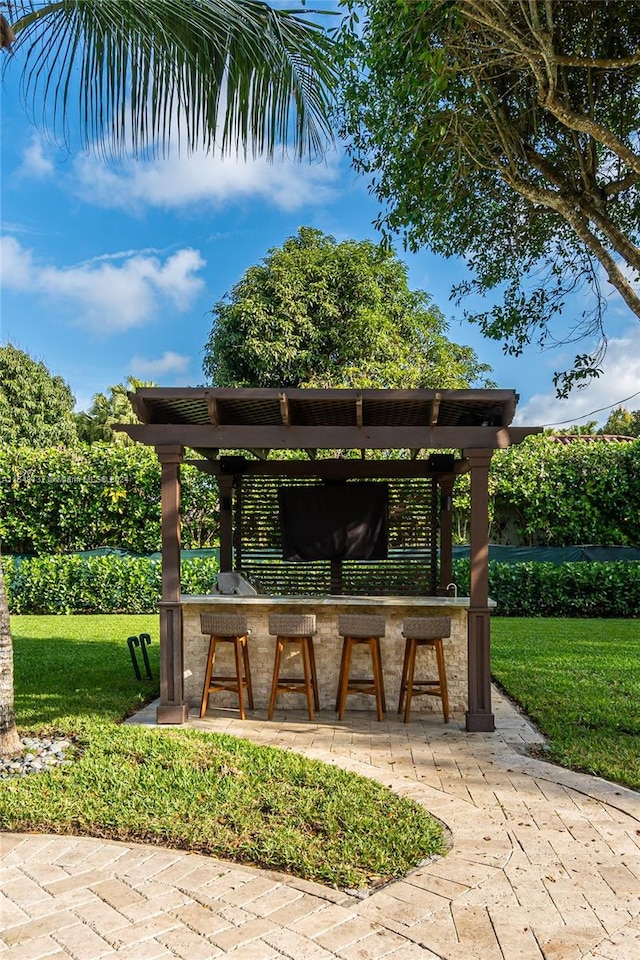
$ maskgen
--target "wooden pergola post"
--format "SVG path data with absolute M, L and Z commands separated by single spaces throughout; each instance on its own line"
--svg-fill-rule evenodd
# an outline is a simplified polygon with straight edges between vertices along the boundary
M 234 479 L 232 474 L 222 474 L 218 477 L 220 513 L 220 552 L 219 563 L 221 572 L 231 571 L 233 567 L 233 487 Z
M 159 605 L 160 633 L 160 704 L 157 709 L 157 723 L 184 723 L 188 718 L 188 706 L 184 703 L 183 680 L 183 652 L 180 559 L 181 534 L 180 513 L 180 467 L 184 450 L 180 445 L 155 446 L 161 465 L 161 528 L 162 550 L 162 599 Z
M 471 732 L 494 732 L 495 721 L 491 706 L 490 643 L 490 610 L 488 604 L 488 564 L 489 548 L 488 476 L 492 455 L 492 449 L 471 449 L 465 451 L 470 466 L 471 480 L 470 580 L 470 603 L 468 617 L 468 710 L 466 714 L 466 729 Z
M 442 595 L 447 595 L 447 585 L 453 581 L 453 528 L 452 499 L 454 480 L 453 476 L 441 478 L 439 482 L 440 492 L 440 569 L 439 588 Z

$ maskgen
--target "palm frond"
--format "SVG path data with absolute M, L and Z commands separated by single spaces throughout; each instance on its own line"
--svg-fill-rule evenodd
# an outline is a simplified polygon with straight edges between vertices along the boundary
M 15 38 L 6 67 L 18 63 L 21 70 L 21 94 L 36 123 L 67 142 L 71 127 L 78 123 L 85 148 L 117 155 L 166 152 L 171 146 L 271 155 L 279 146 L 292 148 L 298 156 L 321 154 L 331 140 L 329 117 L 336 72 L 330 39 L 316 20 L 299 12 L 274 9 L 262 0 L 62 0 L 50 3 L 20 0 L 9 5 Z

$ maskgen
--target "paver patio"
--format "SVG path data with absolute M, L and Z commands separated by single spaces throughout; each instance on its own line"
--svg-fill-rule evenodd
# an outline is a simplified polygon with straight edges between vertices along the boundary
M 498 692 L 494 699 L 497 733 L 466 734 L 461 715 L 445 726 L 436 715 L 419 716 L 406 726 L 391 713 L 380 725 L 373 714 L 349 712 L 340 724 L 327 712 L 311 722 L 301 713 L 290 713 L 267 723 L 259 711 L 246 723 L 223 714 L 189 722 L 198 729 L 241 736 L 256 742 L 286 748 L 370 776 L 421 803 L 444 822 L 451 833 L 451 852 L 363 899 L 294 878 L 162 848 L 75 837 L 3 835 L 0 862 L 0 960 L 95 960 L 116 955 L 121 960 L 207 960 L 227 955 L 239 960 L 331 960 L 434 960 L 640 960 L 640 794 L 595 778 L 570 772 L 527 756 L 524 749 L 542 739 Z M 154 724 L 154 704 L 131 721 Z

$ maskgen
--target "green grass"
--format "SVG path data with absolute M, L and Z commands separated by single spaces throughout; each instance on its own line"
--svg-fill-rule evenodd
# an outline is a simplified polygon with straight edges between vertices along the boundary
M 134 713 L 145 703 L 158 695 L 159 634 L 157 616 L 98 615 L 78 616 L 13 616 L 11 622 L 14 643 L 15 699 L 16 714 L 22 731 L 37 731 L 48 725 L 74 724 L 102 720 L 119 720 Z M 126 638 L 148 632 L 152 641 L 147 648 L 154 682 L 136 681 Z M 140 648 L 135 648 L 142 675 L 145 675 Z
M 81 834 L 160 844 L 284 871 L 339 887 L 364 888 L 402 875 L 426 858 L 445 849 L 440 825 L 415 803 L 397 797 L 380 784 L 292 753 L 254 745 L 234 737 L 211 735 L 185 729 L 148 729 L 118 723 L 157 693 L 157 684 L 135 680 L 125 638 L 146 630 L 154 640 L 149 650 L 157 677 L 157 621 L 156 617 L 96 616 L 36 617 L 12 617 L 15 653 L 16 713 L 21 732 L 65 734 L 74 737 L 78 752 L 75 763 L 33 776 L 0 783 L 0 829 Z
M 640 620 L 528 619 L 495 618 L 492 622 L 492 674 L 508 694 L 517 701 L 549 739 L 548 758 L 567 767 L 592 773 L 640 791 Z

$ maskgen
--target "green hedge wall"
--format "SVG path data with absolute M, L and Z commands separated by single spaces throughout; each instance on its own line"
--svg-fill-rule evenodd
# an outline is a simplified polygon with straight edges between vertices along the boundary
M 136 553 L 152 553 L 160 548 L 160 466 L 155 451 L 145 447 L 121 448 L 113 445 L 99 443 L 72 449 L 7 448 L 0 451 L 0 536 L 4 554 L 50 554 L 89 550 L 104 546 L 116 546 Z M 215 478 L 185 464 L 182 468 L 183 547 L 199 548 L 213 546 L 218 540 L 218 493 Z
M 9 557 L 2 558 L 10 610 L 12 614 L 104 613 L 153 613 L 157 611 L 161 590 L 161 568 L 159 559 L 140 557 L 103 556 L 84 558 L 76 556 L 55 555 L 24 560 L 19 563 Z M 560 564 L 531 562 L 514 564 L 495 562 L 489 564 L 489 594 L 497 603 L 496 615 L 510 616 L 583 617 L 640 617 L 640 562 L 583 562 Z M 182 560 L 182 591 L 189 594 L 208 593 L 216 580 L 219 562 L 214 558 L 192 558 Z M 454 577 L 461 595 L 469 595 L 469 560 L 454 561 Z
M 557 546 L 584 544 L 640 546 L 640 442 L 574 442 L 564 445 L 544 436 L 532 436 L 520 444 L 494 454 L 490 475 L 490 488 L 493 516 L 493 542 L 505 541 L 524 545 Z
M 15 614 L 121 613 L 156 613 L 161 595 L 161 560 L 144 557 L 99 556 L 86 558 L 73 555 L 53 555 L 26 559 L 19 563 L 9 556 L 2 559 L 10 613 Z M 182 559 L 181 570 L 183 593 L 200 594 L 209 592 L 216 581 L 219 565 L 216 558 Z
M 122 448 L 107 444 L 95 444 L 70 450 L 13 448 L 0 450 L 0 536 L 4 553 L 41 555 L 89 550 L 113 545 L 136 553 L 152 553 L 160 548 L 160 467 L 155 451 L 145 447 Z M 544 436 L 534 436 L 507 450 L 494 452 L 490 474 L 491 542 L 549 546 L 588 544 L 640 546 L 640 440 L 630 443 L 556 443 Z M 190 466 L 182 466 L 183 548 L 198 548 L 214 546 L 218 537 L 218 493 L 215 478 Z M 457 479 L 454 497 L 454 526 L 456 543 L 467 543 L 470 507 L 468 474 Z
M 585 561 L 556 564 L 544 562 L 530 562 L 511 564 L 492 561 L 489 565 L 489 595 L 497 604 L 495 615 L 533 617 L 640 617 L 640 561 L 599 562 Z M 454 577 L 460 595 L 469 595 L 469 559 L 454 561 Z

